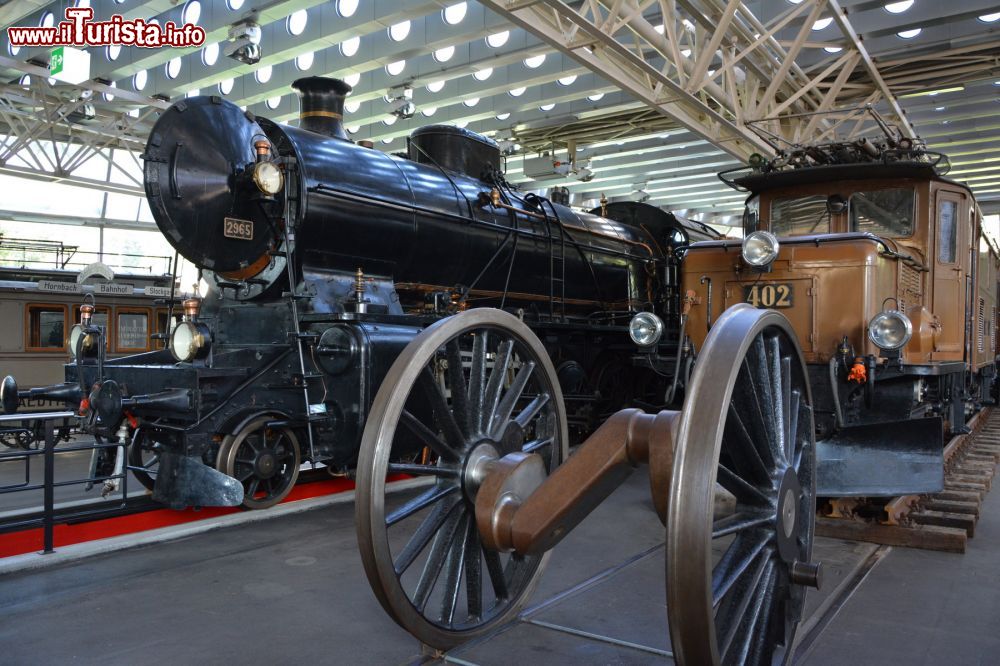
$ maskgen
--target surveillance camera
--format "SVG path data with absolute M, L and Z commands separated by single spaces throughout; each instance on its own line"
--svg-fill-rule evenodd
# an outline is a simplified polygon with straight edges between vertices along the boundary
M 416 105 L 409 99 L 405 97 L 398 97 L 388 103 L 390 113 L 402 119 L 408 119 L 413 117 L 416 112 Z
M 241 23 L 230 26 L 228 34 L 229 43 L 226 47 L 226 56 L 247 64 L 256 64 L 261 58 L 260 42 L 261 38 L 261 29 L 259 25 L 252 23 Z
M 591 181 L 594 177 L 594 172 L 590 168 L 586 167 L 578 168 L 575 175 L 578 180 L 582 182 L 587 182 Z

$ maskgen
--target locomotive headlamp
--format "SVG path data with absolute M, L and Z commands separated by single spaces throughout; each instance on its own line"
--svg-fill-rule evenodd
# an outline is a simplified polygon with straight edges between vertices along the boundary
M 211 345 L 210 333 L 206 325 L 196 321 L 182 321 L 174 329 L 171 335 L 169 348 L 174 357 L 180 362 L 188 362 L 198 358 L 204 358 L 207 354 Z
M 71 357 L 76 359 L 78 347 L 85 356 L 94 349 L 94 335 L 84 333 L 85 329 L 90 327 L 95 309 L 93 305 L 86 303 L 80 306 L 80 323 L 75 325 L 71 328 L 67 346 Z M 84 337 L 81 344 L 81 336 Z
M 754 231 L 745 237 L 742 244 L 742 257 L 747 264 L 756 267 L 765 267 L 769 265 L 777 258 L 779 251 L 779 243 L 775 235 L 766 231 Z
M 911 339 L 913 327 L 910 319 L 904 314 L 896 310 L 886 310 L 873 317 L 868 326 L 868 334 L 870 341 L 883 350 L 893 351 L 901 348 Z
M 634 343 L 640 346 L 647 347 L 654 345 L 659 341 L 662 336 L 664 329 L 664 323 L 659 317 L 652 313 L 648 312 L 641 312 L 633 316 L 629 324 L 629 334 Z
M 280 169 L 273 162 L 263 161 L 256 164 L 253 171 L 253 178 L 254 182 L 260 191 L 268 195 L 272 196 L 280 192 L 283 186 L 283 175 Z

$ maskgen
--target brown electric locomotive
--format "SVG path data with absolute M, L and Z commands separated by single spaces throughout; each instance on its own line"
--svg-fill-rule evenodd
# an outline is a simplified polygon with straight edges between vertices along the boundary
M 685 258 L 682 280 L 690 310 L 687 331 L 696 349 L 723 311 L 739 302 L 779 310 L 789 319 L 799 340 L 809 370 L 817 430 L 818 494 L 828 496 L 885 496 L 939 490 L 943 483 L 943 435 L 964 431 L 967 415 L 994 396 L 998 253 L 997 244 L 983 233 L 981 213 L 968 186 L 946 179 L 948 161 L 917 142 L 888 132 L 884 140 L 855 140 L 780 152 L 776 159 L 719 175 L 729 185 L 749 193 L 744 214 L 744 239 L 693 243 Z

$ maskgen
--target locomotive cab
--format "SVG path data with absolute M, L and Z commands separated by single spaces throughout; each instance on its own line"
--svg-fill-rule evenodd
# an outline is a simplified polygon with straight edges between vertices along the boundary
M 803 160 L 795 167 L 769 165 L 720 176 L 734 187 L 747 192 L 743 240 L 694 243 L 687 253 L 682 283 L 695 294 L 688 331 L 697 347 L 723 310 L 739 302 L 783 312 L 793 324 L 810 371 L 810 382 L 816 404 L 818 494 L 829 496 L 886 496 L 939 490 L 943 483 L 943 432 L 963 432 L 968 411 L 992 395 L 996 342 L 997 246 L 981 232 L 981 216 L 969 188 L 943 178 L 941 165 L 917 149 L 874 160 L 834 164 Z

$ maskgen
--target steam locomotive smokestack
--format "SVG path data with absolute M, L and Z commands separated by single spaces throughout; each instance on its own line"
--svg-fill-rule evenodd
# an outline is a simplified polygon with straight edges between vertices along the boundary
M 350 85 L 339 79 L 316 76 L 301 78 L 292 83 L 292 87 L 298 95 L 300 103 L 299 126 L 303 129 L 338 139 L 349 140 L 343 124 L 343 116 L 345 97 L 353 89 Z

